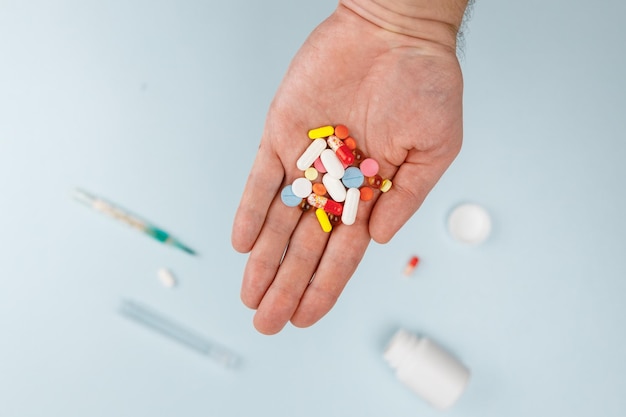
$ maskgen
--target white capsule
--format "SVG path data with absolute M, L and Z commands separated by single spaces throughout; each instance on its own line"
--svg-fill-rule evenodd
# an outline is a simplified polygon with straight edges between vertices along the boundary
M 355 222 L 358 210 L 359 203 L 360 197 L 360 192 L 358 188 L 349 188 L 347 191 L 341 219 L 343 223 L 347 225 L 351 225 Z
M 343 165 L 333 150 L 329 149 L 325 149 L 320 153 L 320 158 L 328 174 L 338 179 L 342 178 L 345 172 Z
M 312 182 L 307 179 L 302 177 L 295 180 L 292 184 L 292 191 L 295 196 L 302 198 L 306 198 L 311 194 L 312 190 Z
M 303 171 L 310 167 L 313 163 L 327 147 L 327 142 L 322 138 L 313 140 L 311 144 L 307 148 L 297 161 L 296 164 L 297 168 Z
M 338 179 L 329 174 L 325 174 L 322 178 L 322 182 L 326 188 L 327 192 L 334 201 L 339 202 L 343 202 L 346 197 L 346 189 L 341 180 Z
M 176 286 L 176 279 L 173 273 L 168 269 L 164 267 L 158 270 L 157 273 L 159 280 L 164 287 L 171 288 L 175 286 Z

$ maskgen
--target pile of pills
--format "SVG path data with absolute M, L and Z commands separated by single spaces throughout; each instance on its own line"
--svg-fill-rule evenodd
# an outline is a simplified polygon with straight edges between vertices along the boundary
M 284 187 L 281 193 L 281 198 L 284 204 L 291 207 L 299 206 L 304 212 L 314 206 L 316 216 L 324 232 L 330 232 L 333 226 L 342 223 L 350 226 L 355 222 L 358 211 L 359 202 L 372 200 L 375 190 L 386 192 L 391 188 L 392 182 L 378 175 L 379 166 L 376 160 L 367 157 L 356 145 L 356 141 L 350 136 L 348 128 L 342 124 L 336 126 L 324 126 L 310 130 L 308 134 L 311 143 L 296 162 L 297 168 L 303 172 L 303 176 L 298 178 L 291 184 Z

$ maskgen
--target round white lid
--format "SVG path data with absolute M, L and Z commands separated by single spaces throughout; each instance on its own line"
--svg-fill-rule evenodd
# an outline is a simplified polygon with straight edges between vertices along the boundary
M 471 203 L 465 203 L 456 207 L 451 213 L 448 219 L 448 228 L 450 233 L 453 238 L 461 242 L 474 245 L 484 242 L 489 236 L 491 232 L 491 219 L 489 214 L 482 206 Z

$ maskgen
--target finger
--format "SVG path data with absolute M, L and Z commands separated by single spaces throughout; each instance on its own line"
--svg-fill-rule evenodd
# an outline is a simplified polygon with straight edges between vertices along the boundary
M 298 327 L 308 327 L 320 320 L 335 304 L 338 298 L 356 269 L 363 256 L 370 241 L 368 230 L 368 220 L 372 202 L 360 202 L 358 215 L 355 223 L 349 226 L 341 224 L 334 228 L 314 277 L 306 289 L 295 312 L 291 318 L 292 324 Z
M 275 277 L 281 262 L 282 257 L 286 247 L 302 213 L 298 208 L 290 207 L 283 204 L 278 194 L 272 202 L 263 226 L 251 251 L 244 271 L 240 296 L 244 304 L 250 308 L 256 309 Z
M 414 163 L 405 162 L 399 169 L 394 177 L 391 189 L 379 197 L 373 209 L 369 223 L 369 232 L 373 240 L 379 243 L 387 243 L 418 209 L 450 163 L 441 160 L 430 164 Z
M 254 245 L 264 224 L 268 210 L 284 179 L 284 171 L 281 161 L 273 151 L 262 141 L 258 152 L 244 188 L 241 200 L 234 219 L 231 237 L 231 242 L 234 249 L 242 253 L 248 253 Z
M 298 305 L 303 294 L 316 270 L 329 238 L 329 234 L 322 231 L 313 210 L 303 214 L 292 236 L 288 247 L 275 278 L 262 299 L 254 318 L 254 326 L 260 332 L 266 334 L 274 334 L 280 331 L 292 316 Z

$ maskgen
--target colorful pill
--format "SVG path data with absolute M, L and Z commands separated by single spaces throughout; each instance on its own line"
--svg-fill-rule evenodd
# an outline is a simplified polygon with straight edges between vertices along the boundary
M 352 154 L 352 150 L 345 145 L 341 139 L 334 135 L 330 135 L 327 139 L 328 146 L 333 150 L 341 162 L 346 166 L 351 165 L 354 161 L 356 157 Z
M 344 144 L 350 149 L 352 150 L 356 149 L 356 142 L 352 137 L 348 137 L 344 139 L 343 140 Z
M 311 181 L 313 181 L 317 179 L 319 174 L 317 170 L 313 167 L 310 167 L 306 169 L 304 173 L 305 177 L 306 178 Z
M 363 201 L 368 201 L 372 199 L 373 197 L 373 190 L 371 187 L 365 186 L 360 188 L 360 199 Z
M 343 184 L 342 181 L 336 178 L 329 174 L 325 174 L 322 178 L 322 182 L 331 198 L 337 202 L 343 202 L 346 197 L 346 189 Z
M 341 217 L 334 214 L 328 213 L 327 213 L 329 221 L 330 221 L 331 225 L 335 227 L 336 226 L 341 223 Z
M 341 179 L 343 176 L 345 171 L 341 162 L 336 155 L 335 152 L 330 149 L 325 149 L 320 153 L 320 158 L 326 169 L 328 174 L 333 176 L 338 179 Z
M 367 158 L 366 157 L 366 156 L 360 149 L 356 148 L 352 150 L 352 152 L 354 156 L 354 163 L 356 164 L 360 164 L 361 161 Z
M 319 208 L 315 211 L 316 216 L 321 227 L 324 232 L 328 233 L 332 230 L 332 226 L 329 219 L 327 214 L 323 209 Z
M 300 209 L 304 212 L 305 212 L 311 209 L 312 207 L 308 202 L 306 199 L 303 199 L 300 204 Z
M 315 139 L 307 148 L 297 161 L 296 164 L 297 168 L 303 171 L 310 167 L 314 162 L 327 147 L 327 142 L 323 139 Z
M 323 208 L 324 210 L 330 214 L 335 214 L 333 215 L 341 216 L 343 212 L 343 205 L 328 198 Z
M 406 266 L 403 273 L 406 276 L 410 276 L 413 271 L 419 262 L 419 258 L 416 256 L 412 256 Z
M 311 194 L 312 190 L 312 185 L 311 181 L 303 177 L 302 177 L 295 180 L 292 184 L 292 190 L 293 194 L 301 198 L 306 198 Z
M 388 179 L 384 179 L 386 180 L 383 180 L 381 186 L 380 185 L 380 190 L 384 193 L 390 190 L 392 186 L 392 181 Z
M 367 177 L 367 182 L 370 186 L 375 188 L 378 189 L 381 187 L 383 180 L 381 176 L 377 175 L 376 175 L 372 177 Z
M 312 194 L 307 198 L 307 202 L 313 207 L 320 208 L 329 213 L 341 216 L 343 212 L 343 206 L 339 203 L 320 195 Z
M 327 192 L 326 187 L 321 183 L 314 183 L 312 189 L 313 193 L 318 194 L 316 195 L 324 196 Z
M 320 173 L 325 173 L 327 172 L 320 158 L 318 157 L 314 162 L 313 167 Z
M 334 131 L 334 135 L 338 137 L 340 139 L 345 139 L 349 136 L 349 132 L 348 128 L 344 125 L 339 125 L 335 126 Z
M 351 225 L 355 222 L 358 210 L 358 206 L 360 198 L 360 193 L 359 189 L 355 188 L 351 188 L 347 191 L 341 219 L 343 223 L 347 225 Z
M 324 138 L 334 134 L 334 127 L 332 126 L 323 126 L 321 127 L 309 130 L 308 135 L 310 139 Z
M 281 192 L 281 199 L 286 206 L 291 207 L 295 207 L 299 205 L 301 203 L 302 199 L 294 194 L 292 190 L 292 186 L 290 185 L 286 185 Z
M 377 161 L 372 158 L 367 158 L 363 160 L 360 162 L 359 167 L 364 176 L 372 177 L 378 174 L 379 169 L 379 165 Z
M 348 167 L 345 171 L 344 175 L 341 180 L 346 188 L 358 188 L 362 185 L 364 180 L 364 176 L 360 169 L 355 167 Z

